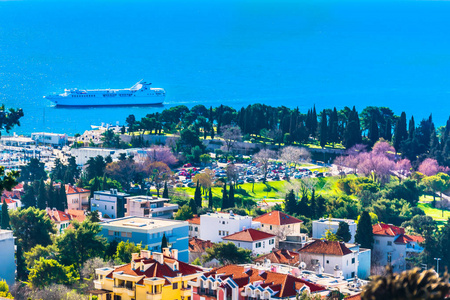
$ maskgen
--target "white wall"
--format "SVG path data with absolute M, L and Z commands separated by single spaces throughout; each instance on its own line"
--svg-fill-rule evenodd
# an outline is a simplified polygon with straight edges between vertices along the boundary
M 247 242 L 228 240 L 223 240 L 223 242 L 232 242 L 238 247 L 250 250 L 256 255 L 262 254 L 266 254 L 271 252 L 275 246 L 276 242 L 276 237 L 271 237 L 273 238 L 270 238 L 253 242 Z M 260 243 L 260 247 L 256 247 L 258 243 Z
M 15 251 L 14 240 L 12 231 L 8 230 L 0 230 L 0 279 L 4 279 L 11 288 L 15 281 L 15 272 L 16 268 L 15 259 Z
M 199 238 L 200 234 L 200 225 L 196 224 L 189 224 L 189 236 L 190 238 L 194 237 Z
M 330 229 L 335 234 L 339 226 L 339 222 L 342 221 L 350 221 L 349 224 L 350 222 L 349 227 L 351 235 L 351 239 L 347 242 L 349 243 L 353 243 L 355 242 L 354 238 L 356 233 L 357 225 L 353 220 L 344 220 L 334 219 L 330 222 L 326 219 L 322 219 L 320 220 L 316 220 L 312 222 L 312 237 L 318 239 L 322 238 L 324 237 L 327 230 Z
M 212 213 L 210 214 L 205 214 L 200 216 L 200 239 L 205 240 L 209 240 L 214 243 L 222 242 L 222 237 L 241 231 L 244 229 L 248 229 L 254 226 L 259 227 L 260 223 L 252 222 L 252 217 L 242 216 L 229 217 L 229 214 Z M 219 236 L 219 230 L 221 234 Z
M 99 195 L 94 194 L 94 198 L 91 201 L 91 210 L 97 210 L 102 213 L 102 215 L 108 214 L 107 215 L 111 218 L 117 218 L 117 199 L 115 196 Z
M 281 239 L 283 239 L 288 235 L 297 235 L 301 233 L 301 224 L 300 222 L 298 223 L 282 225 L 274 225 L 261 223 L 261 231 L 276 235 Z
M 358 252 L 353 252 L 349 254 L 341 256 L 335 255 L 316 254 L 308 253 L 304 253 L 300 252 L 300 262 L 305 262 L 309 269 L 316 271 L 311 266 L 311 260 L 318 260 L 320 267 L 324 269 L 323 273 L 334 274 L 335 270 L 335 266 L 338 265 L 339 269 L 342 273 L 343 277 L 346 279 L 352 278 L 352 275 L 358 275 Z

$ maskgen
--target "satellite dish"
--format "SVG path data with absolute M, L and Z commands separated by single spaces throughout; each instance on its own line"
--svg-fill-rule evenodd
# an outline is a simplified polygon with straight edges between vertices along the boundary
M 305 262 L 301 262 L 300 264 L 300 268 L 303 269 L 307 268 L 306 267 L 306 263 Z

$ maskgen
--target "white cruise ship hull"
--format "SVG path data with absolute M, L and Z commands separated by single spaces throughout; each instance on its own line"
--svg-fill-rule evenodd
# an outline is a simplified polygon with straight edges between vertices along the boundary
M 161 88 L 150 88 L 151 83 L 146 83 L 141 80 L 130 88 L 122 89 L 106 89 L 88 90 L 66 89 L 64 93 L 47 96 L 43 97 L 55 103 L 56 106 L 67 107 L 71 106 L 76 107 L 110 106 L 132 106 L 155 105 L 160 105 L 164 102 L 165 96 L 165 91 Z

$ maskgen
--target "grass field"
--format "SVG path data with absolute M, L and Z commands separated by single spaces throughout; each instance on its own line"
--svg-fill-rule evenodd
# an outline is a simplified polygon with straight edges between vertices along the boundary
M 418 206 L 420 208 L 424 211 L 426 215 L 432 217 L 439 225 L 443 225 L 444 222 L 449 218 L 450 218 L 450 211 L 446 210 L 443 211 L 439 209 L 431 207 L 431 203 L 419 203 Z

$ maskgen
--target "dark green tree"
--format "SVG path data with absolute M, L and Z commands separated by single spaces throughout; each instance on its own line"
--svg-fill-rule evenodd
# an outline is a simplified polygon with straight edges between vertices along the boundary
M 369 130 L 368 137 L 373 145 L 374 144 L 378 141 L 379 137 L 379 130 L 377 121 L 375 116 L 372 116 Z
M 327 137 L 328 132 L 327 121 L 327 117 L 326 110 L 324 109 L 321 116 L 320 129 L 320 145 L 323 149 L 324 148 L 328 141 L 328 135 Z
M 47 173 L 45 171 L 45 165 L 44 163 L 39 161 L 39 159 L 35 158 L 31 158 L 29 163 L 21 168 L 20 176 L 18 180 L 21 181 L 31 182 L 42 179 L 43 177 L 44 181 L 47 177 Z
M 194 200 L 196 204 L 197 207 L 201 208 L 202 206 L 202 197 L 201 190 L 199 182 L 199 180 L 197 180 L 197 182 L 194 196 Z
M 210 187 L 209 191 L 208 200 L 208 207 L 211 208 L 213 207 L 213 201 L 212 190 Z
M 31 206 L 36 207 L 36 197 L 34 189 L 33 184 L 28 185 L 26 182 L 24 185 L 24 194 L 21 199 L 22 203 L 23 204 L 25 208 L 27 208 Z
M 224 184 L 223 188 L 222 201 L 222 205 L 221 207 L 222 211 L 223 211 L 228 208 L 229 208 L 229 204 L 227 192 L 227 184 Z
M 4 230 L 10 229 L 10 220 L 7 203 L 6 204 L 6 200 L 4 201 L 3 201 L 1 213 L 1 229 L 6 229 Z
M 48 201 L 47 195 L 47 191 L 43 180 L 41 177 L 41 179 L 39 182 L 39 187 L 37 199 L 37 208 L 42 210 L 46 209 Z
M 394 147 L 398 152 L 400 149 L 401 143 L 407 139 L 408 135 L 406 121 L 406 113 L 402 112 L 400 117 L 397 122 L 395 127 L 395 131 L 393 145 L 394 143 Z
M 227 243 L 217 243 L 212 247 L 206 249 L 207 253 L 205 259 L 206 262 L 213 260 L 214 258 L 218 260 L 221 264 L 225 265 L 232 264 L 242 264 L 251 262 L 251 250 L 246 249 L 242 248 L 238 248 L 234 243 L 231 242 Z
M 294 190 L 291 189 L 286 195 L 285 198 L 285 209 L 286 213 L 291 214 L 297 214 L 298 212 L 298 206 L 294 191 Z
M 67 201 L 67 197 L 65 187 L 65 185 L 62 181 L 61 186 L 61 187 L 58 192 L 58 198 L 56 204 L 56 208 L 61 211 L 65 211 L 65 210 L 68 206 Z
M 350 241 L 351 237 L 350 229 L 348 223 L 346 222 L 341 221 L 340 223 L 339 221 L 339 226 L 336 232 L 336 235 L 339 239 L 340 240 L 346 243 L 349 241 Z
M 228 198 L 228 205 L 229 207 L 233 207 L 237 206 L 235 204 L 234 187 L 232 183 L 230 181 L 230 188 Z
M 351 110 L 348 114 L 348 118 L 347 125 L 345 128 L 344 135 L 344 142 L 343 140 L 344 145 L 347 149 L 350 148 L 356 144 L 361 143 L 362 138 L 361 137 L 360 120 L 359 122 L 358 112 L 357 112 L 355 107 L 353 107 L 352 112 Z
M 169 193 L 167 185 L 167 182 L 164 183 L 164 188 L 163 192 L 162 197 L 168 199 L 169 197 Z
M 17 280 L 18 280 L 22 281 L 27 279 L 27 270 L 25 260 L 23 254 L 22 248 L 20 244 L 17 244 L 16 247 L 16 263 L 17 267 L 16 274 Z
M 165 235 L 165 233 L 164 233 L 162 238 L 161 245 L 161 252 L 163 248 L 167 248 L 168 247 L 168 243 L 167 239 Z
M 197 214 L 197 209 L 198 209 L 194 199 L 192 197 L 189 202 L 189 207 L 190 209 L 193 214 Z
M 360 244 L 362 248 L 367 248 L 372 249 L 374 240 L 373 235 L 373 231 L 371 222 L 371 218 L 368 212 L 364 211 L 360 216 L 357 226 L 357 230 L 355 236 L 355 241 Z

